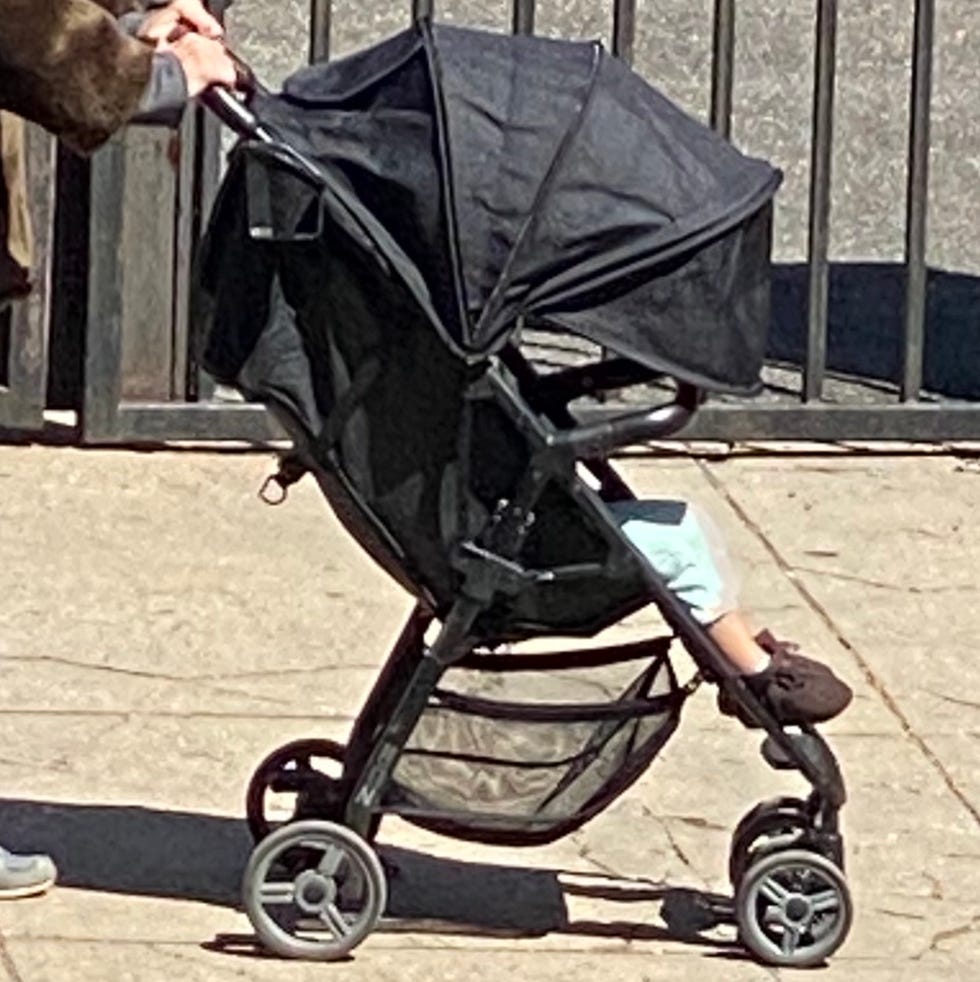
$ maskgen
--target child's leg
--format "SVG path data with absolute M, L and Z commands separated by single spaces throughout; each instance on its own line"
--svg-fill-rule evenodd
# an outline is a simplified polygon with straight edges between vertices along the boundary
M 791 651 L 766 633 L 754 637 L 743 614 L 737 607 L 733 581 L 725 550 L 711 523 L 684 502 L 672 501 L 611 502 L 608 506 L 626 535 L 675 594 L 687 604 L 696 620 L 703 624 L 730 662 L 782 723 L 820 722 L 841 713 L 851 699 L 851 691 L 825 667 Z M 718 703 L 725 714 L 738 716 L 749 726 L 755 722 L 722 691 Z
M 749 674 L 766 669 L 770 657 L 756 642 L 744 617 L 738 609 L 734 578 L 724 545 L 710 521 L 687 502 L 667 500 L 644 500 L 612 503 L 608 506 L 626 535 L 675 594 L 688 606 L 696 620 L 706 627 L 719 646 L 739 672 Z
M 724 614 L 708 626 L 708 632 L 740 673 L 747 675 L 763 671 L 769 666 L 771 659 L 768 653 L 759 645 L 751 631 L 743 614 L 736 610 Z

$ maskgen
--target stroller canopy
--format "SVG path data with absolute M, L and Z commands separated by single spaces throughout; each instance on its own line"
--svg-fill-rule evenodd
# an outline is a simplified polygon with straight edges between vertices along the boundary
M 343 60 L 302 70 L 288 80 L 280 95 L 258 94 L 252 108 L 296 149 L 344 186 L 346 199 L 357 201 L 362 226 L 384 229 L 372 237 L 394 270 L 423 290 L 437 330 L 458 355 L 484 356 L 503 344 L 523 318 L 541 327 L 572 331 L 606 347 L 701 386 L 726 392 L 756 389 L 769 325 L 769 234 L 771 202 L 781 175 L 767 164 L 747 157 L 676 107 L 598 44 L 500 35 L 421 22 L 405 32 Z

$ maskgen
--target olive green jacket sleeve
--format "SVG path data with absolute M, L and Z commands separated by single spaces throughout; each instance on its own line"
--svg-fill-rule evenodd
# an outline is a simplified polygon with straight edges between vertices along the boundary
M 0 0 L 0 109 L 6 109 L 42 125 L 79 152 L 92 152 L 133 115 L 147 86 L 151 73 L 152 49 L 120 31 L 113 17 L 138 5 L 127 0 Z

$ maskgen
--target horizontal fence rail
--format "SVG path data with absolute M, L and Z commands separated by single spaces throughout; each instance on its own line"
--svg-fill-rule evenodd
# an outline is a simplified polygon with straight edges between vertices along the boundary
M 830 256 L 836 95 L 838 0 L 812 0 L 812 90 L 806 264 L 799 269 L 802 350 L 779 397 L 742 400 L 711 398 L 680 437 L 687 439 L 736 440 L 877 440 L 932 441 L 980 439 L 980 401 L 937 397 L 929 388 L 926 358 L 928 289 L 927 238 L 932 71 L 935 45 L 935 0 L 909 0 L 913 29 L 907 146 L 904 264 L 895 271 L 901 277 L 900 360 L 892 384 L 868 377 L 843 378 L 839 369 L 828 367 L 828 340 L 834 269 Z M 189 266 L 219 178 L 220 136 L 215 125 L 198 110 L 182 130 L 182 154 L 174 203 L 173 381 L 169 397 L 137 398 L 127 395 L 121 349 L 123 336 L 130 328 L 124 299 L 129 265 L 140 263 L 139 249 L 128 253 L 116 247 L 123 233 L 127 174 L 134 166 L 116 144 L 96 156 L 92 169 L 87 361 L 82 404 L 84 439 L 89 442 L 239 439 L 259 443 L 281 436 L 263 409 L 212 399 L 213 386 L 197 364 L 187 322 Z M 706 115 L 713 129 L 730 138 L 738 81 L 735 58 L 739 8 L 735 0 L 714 0 L 711 12 L 710 91 L 705 93 Z M 606 9 L 611 50 L 628 62 L 633 62 L 642 25 L 636 0 L 613 0 Z M 308 54 L 311 63 L 328 59 L 339 13 L 329 0 L 310 0 Z M 539 19 L 535 0 L 512 0 L 508 27 L 516 34 L 534 33 Z M 439 4 L 431 0 L 405 0 L 405 20 L 439 15 Z M 850 388 L 866 385 L 878 391 L 875 400 L 854 398 Z M 608 402 L 593 412 L 615 412 Z

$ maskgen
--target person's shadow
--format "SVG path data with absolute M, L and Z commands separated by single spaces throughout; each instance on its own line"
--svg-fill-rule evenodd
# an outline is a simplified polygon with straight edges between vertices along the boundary
M 576 872 L 572 883 L 561 882 L 562 871 L 441 859 L 397 847 L 381 846 L 382 856 L 397 872 L 390 882 L 388 909 L 380 930 L 527 937 L 556 933 L 624 939 L 690 941 L 710 948 L 723 957 L 740 957 L 737 946 L 702 933 L 733 920 L 731 898 L 642 879 L 624 880 Z M 5 847 L 14 851 L 45 851 L 54 857 L 60 869 L 60 885 L 94 891 L 188 900 L 238 908 L 242 875 L 252 844 L 244 822 L 225 817 L 130 806 L 76 804 L 0 799 L 0 827 Z M 663 925 L 629 921 L 606 922 L 571 920 L 566 901 L 568 894 L 626 903 L 660 902 Z M 203 946 L 231 954 L 260 955 L 250 934 L 210 938 Z

